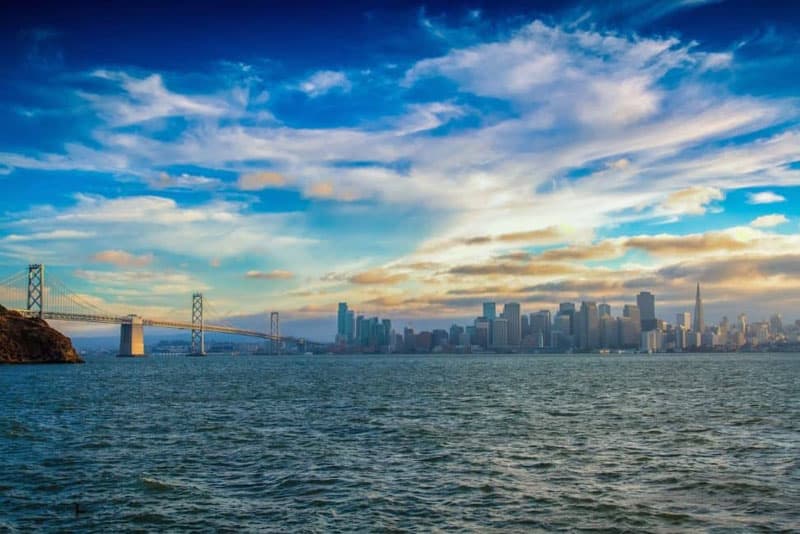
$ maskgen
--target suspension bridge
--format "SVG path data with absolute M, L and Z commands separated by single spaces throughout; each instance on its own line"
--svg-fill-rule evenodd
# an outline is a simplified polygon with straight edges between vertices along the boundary
M 257 338 L 267 341 L 269 352 L 277 354 L 285 342 L 294 342 L 305 349 L 320 346 L 320 344 L 293 337 L 280 336 L 279 312 L 270 312 L 268 333 L 234 327 L 228 324 L 214 324 L 206 321 L 204 313 L 209 309 L 202 293 L 196 292 L 192 295 L 191 321 L 142 317 L 136 314 L 120 315 L 107 312 L 72 290 L 55 277 L 49 276 L 45 284 L 45 266 L 41 264 L 32 264 L 24 271 L 16 273 L 0 281 L 0 304 L 25 316 L 47 320 L 115 324 L 120 324 L 120 356 L 141 356 L 145 355 L 144 340 L 144 327 L 156 327 L 191 331 L 191 355 L 205 355 L 205 333 L 210 332 Z

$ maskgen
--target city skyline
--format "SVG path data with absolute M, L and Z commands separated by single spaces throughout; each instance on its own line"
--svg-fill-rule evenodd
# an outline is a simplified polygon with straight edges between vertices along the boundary
M 329 337 L 331 312 L 342 301 L 365 314 L 421 323 L 470 318 L 484 301 L 519 303 L 523 309 L 556 311 L 560 302 L 609 302 L 619 314 L 638 292 L 651 292 L 671 322 L 679 312 L 694 312 L 695 284 L 701 284 L 706 324 L 743 312 L 756 319 L 800 310 L 800 109 L 793 80 L 800 78 L 800 13 L 781 2 L 632 2 L 617 6 L 588 2 L 477 5 L 403 4 L 376 8 L 268 5 L 199 3 L 193 11 L 153 3 L 109 7 L 102 24 L 87 24 L 83 11 L 52 2 L 4 8 L 2 54 L 8 69 L 0 141 L 0 276 L 31 262 L 44 263 L 91 302 L 111 311 L 155 316 L 179 313 L 194 290 L 213 295 L 218 306 L 251 316 L 276 309 L 289 332 L 295 324 Z M 68 325 L 67 333 L 105 332 L 102 328 Z M 216 33 L 211 47 L 204 32 L 211 25 Z

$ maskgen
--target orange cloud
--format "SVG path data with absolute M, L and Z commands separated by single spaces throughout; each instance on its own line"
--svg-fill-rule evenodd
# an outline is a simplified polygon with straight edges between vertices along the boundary
M 240 175 L 237 184 L 239 189 L 247 191 L 254 191 L 261 190 L 272 187 L 284 187 L 287 183 L 287 179 L 281 174 L 274 172 L 259 172 Z
M 107 263 L 115 265 L 119 267 L 142 267 L 150 264 L 153 259 L 153 255 L 149 254 L 137 256 L 121 250 L 107 250 L 94 254 L 90 260 L 100 263 Z
M 274 270 L 266 272 L 264 271 L 251 270 L 245 274 L 246 278 L 255 279 L 269 280 L 290 279 L 294 277 L 294 274 L 292 272 L 284 270 Z
M 350 282 L 355 284 L 366 285 L 385 284 L 389 285 L 398 283 L 408 279 L 408 275 L 400 273 L 390 273 L 382 268 L 378 268 L 353 275 L 349 279 Z

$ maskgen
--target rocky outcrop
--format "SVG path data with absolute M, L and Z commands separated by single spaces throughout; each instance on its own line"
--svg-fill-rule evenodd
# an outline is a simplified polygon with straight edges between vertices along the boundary
M 16 312 L 7 310 L 0 305 L 0 363 L 84 363 L 73 346 L 70 339 L 52 328 L 43 319 L 33 318 L 27 318 Z

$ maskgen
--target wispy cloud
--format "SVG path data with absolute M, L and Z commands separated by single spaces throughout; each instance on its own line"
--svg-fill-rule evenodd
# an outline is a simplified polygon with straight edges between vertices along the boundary
M 346 92 L 351 89 L 351 83 L 344 72 L 327 70 L 323 70 L 314 73 L 304 81 L 299 84 L 299 89 L 311 97 L 317 97 L 335 90 Z

